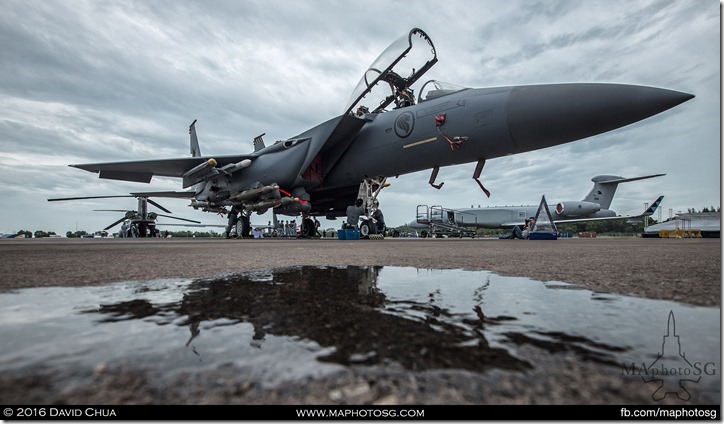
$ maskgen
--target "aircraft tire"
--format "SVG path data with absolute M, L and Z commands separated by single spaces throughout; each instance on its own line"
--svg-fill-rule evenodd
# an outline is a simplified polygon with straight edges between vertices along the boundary
M 315 234 L 315 227 L 313 221 L 310 219 L 306 219 L 302 221 L 302 222 L 300 230 L 300 234 L 302 238 L 312 238 Z
M 241 234 L 239 234 L 239 238 L 247 238 L 250 236 L 251 226 L 250 222 L 250 218 L 242 214 L 239 219 L 239 221 L 241 224 Z
M 369 236 L 374 234 L 376 233 L 375 228 L 375 226 L 368 220 L 364 220 L 360 225 L 359 230 L 360 228 L 360 238 L 365 239 L 369 239 Z
M 428 234 L 426 230 L 422 230 L 420 233 L 420 237 L 423 238 L 427 238 Z
M 359 227 L 360 235 L 360 239 L 367 239 L 369 238 L 370 228 L 367 221 L 363 221 L 360 225 Z

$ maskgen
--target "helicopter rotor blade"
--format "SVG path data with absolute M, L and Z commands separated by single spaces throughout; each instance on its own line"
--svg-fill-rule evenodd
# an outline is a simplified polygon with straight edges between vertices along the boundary
M 161 216 L 173 219 L 179 220 L 186 221 L 199 224 L 202 222 L 198 221 L 182 218 L 159 214 L 158 216 Z
M 136 196 L 128 195 L 111 195 L 107 196 L 94 196 L 80 197 L 60 198 L 46 199 L 49 201 L 60 201 L 75 200 L 90 199 L 111 198 L 130 197 L 134 197 Z
M 167 213 L 173 213 L 156 202 L 152 200 L 147 198 L 147 202 L 150 203 L 160 209 Z
M 104 227 L 104 231 L 109 229 L 126 220 L 126 218 L 125 216 L 122 218 L 110 225 L 105 228 Z
M 158 193 L 154 192 L 152 193 L 133 193 L 129 195 L 117 195 L 95 196 L 72 197 L 66 198 L 58 198 L 46 199 L 49 201 L 60 201 L 75 200 L 92 199 L 115 198 L 133 197 L 142 199 L 148 203 L 150 203 L 164 212 L 171 214 L 172 212 L 155 201 L 148 198 L 147 195 L 164 194 L 162 191 Z M 157 214 L 157 216 L 163 216 L 168 218 L 200 224 L 201 222 L 199 221 L 165 215 Z M 107 230 L 115 226 L 128 218 L 126 215 L 124 217 L 115 222 L 104 229 Z M 93 210 L 96 211 L 104 211 L 123 212 L 127 213 L 136 211 L 122 210 L 107 210 Z M 183 194 L 183 197 L 189 197 L 187 193 L 174 193 L 179 195 Z M 173 196 L 178 197 L 180 196 Z

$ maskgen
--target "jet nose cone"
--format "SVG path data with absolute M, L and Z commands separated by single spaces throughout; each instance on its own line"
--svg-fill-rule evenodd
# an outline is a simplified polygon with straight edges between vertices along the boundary
M 547 85 L 518 86 L 512 89 L 508 100 L 508 124 L 512 139 L 516 146 L 524 151 L 534 148 L 542 148 L 577 140 L 610 131 L 650 117 L 674 107 L 694 97 L 692 94 L 652 87 L 617 84 L 555 84 Z

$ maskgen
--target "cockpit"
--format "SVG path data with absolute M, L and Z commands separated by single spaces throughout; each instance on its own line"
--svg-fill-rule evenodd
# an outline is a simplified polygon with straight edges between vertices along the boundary
M 420 102 L 428 101 L 461 91 L 469 89 L 468 88 L 436 80 L 428 80 L 422 87 L 420 91 Z
M 417 97 L 411 87 L 428 70 L 437 62 L 436 52 L 432 41 L 425 32 L 418 28 L 414 28 L 395 41 L 376 59 L 364 74 L 352 94 L 348 102 L 345 113 L 359 116 L 369 113 L 378 113 L 386 111 L 388 107 L 395 109 L 409 106 L 459 91 L 466 88 L 434 80 L 426 82 Z

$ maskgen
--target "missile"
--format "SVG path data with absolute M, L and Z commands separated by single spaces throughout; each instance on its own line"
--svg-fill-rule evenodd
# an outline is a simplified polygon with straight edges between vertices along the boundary
M 243 191 L 229 197 L 230 200 L 235 201 L 244 201 L 252 199 L 271 193 L 280 188 L 277 186 L 264 186 L 260 188 L 248 189 Z
M 206 161 L 198 165 L 186 172 L 182 175 L 184 179 L 192 179 L 197 178 L 209 173 L 214 170 L 217 163 L 215 159 L 211 158 Z
M 277 213 L 303 213 L 311 211 L 311 205 L 308 203 L 304 203 L 300 202 L 298 198 L 293 199 L 289 197 L 282 198 L 282 204 L 278 207 Z
M 219 207 L 212 203 L 207 201 L 197 201 L 193 200 L 191 204 L 189 206 L 197 210 L 201 209 L 203 211 L 212 211 L 217 210 L 220 208 Z
M 200 208 L 202 209 L 208 207 L 208 202 L 192 201 L 192 202 L 189 206 L 197 210 Z
M 279 198 L 273 198 L 275 199 L 270 199 L 259 201 L 261 202 L 256 203 L 249 208 L 253 211 L 259 211 L 266 210 L 270 208 L 274 207 L 280 204 L 280 202 L 281 202 Z
M 259 202 L 251 206 L 250 209 L 253 211 L 264 211 L 270 208 L 275 208 L 280 206 L 286 209 L 290 205 L 294 204 L 295 202 L 303 206 L 299 206 L 299 211 L 308 211 L 310 208 L 309 204 L 303 205 L 299 202 L 299 198 L 284 197 L 280 198 L 276 198 L 266 199 Z
M 239 170 L 247 167 L 251 165 L 252 161 L 249 159 L 245 159 L 237 163 L 234 163 L 223 166 L 225 167 L 220 168 L 220 170 L 225 172 L 229 174 L 231 174 Z

